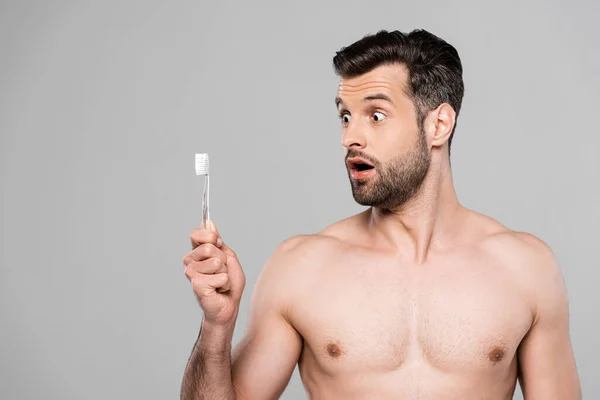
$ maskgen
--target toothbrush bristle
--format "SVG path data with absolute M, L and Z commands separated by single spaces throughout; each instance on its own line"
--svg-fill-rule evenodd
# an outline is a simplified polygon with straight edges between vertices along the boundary
M 200 154 L 196 154 L 195 157 L 195 166 L 196 174 L 199 175 L 208 175 L 209 173 L 209 159 L 208 154 L 204 153 Z

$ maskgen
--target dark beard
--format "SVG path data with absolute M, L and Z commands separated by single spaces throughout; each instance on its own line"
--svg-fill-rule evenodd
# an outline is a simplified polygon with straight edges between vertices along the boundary
M 370 206 L 383 209 L 393 209 L 403 205 L 417 193 L 421 186 L 429 169 L 431 161 L 424 132 L 421 130 L 415 151 L 403 156 L 399 156 L 384 165 L 351 149 L 346 157 L 361 157 L 373 164 L 377 172 L 374 177 L 362 180 L 355 180 L 350 177 L 353 197 L 358 204 L 365 206 Z

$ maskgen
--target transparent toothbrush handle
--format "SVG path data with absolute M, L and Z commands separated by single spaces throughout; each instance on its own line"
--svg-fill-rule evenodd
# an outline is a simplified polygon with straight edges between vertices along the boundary
M 204 189 L 203 199 L 202 220 L 202 226 L 207 229 L 208 229 L 208 221 L 210 220 L 209 207 L 209 178 L 208 174 L 205 178 Z

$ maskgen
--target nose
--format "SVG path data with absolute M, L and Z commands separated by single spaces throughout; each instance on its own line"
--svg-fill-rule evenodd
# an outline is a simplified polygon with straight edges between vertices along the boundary
M 358 148 L 362 149 L 366 147 L 366 137 L 364 133 L 364 129 L 361 129 L 360 124 L 351 122 L 348 126 L 345 127 L 343 131 L 341 143 L 343 147 L 347 149 L 354 148 Z

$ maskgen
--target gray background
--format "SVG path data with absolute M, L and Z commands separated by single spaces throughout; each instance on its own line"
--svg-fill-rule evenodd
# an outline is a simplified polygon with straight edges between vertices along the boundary
M 2 190 L 0 296 L 0 399 L 178 399 L 182 374 L 202 316 L 183 273 L 181 260 L 189 250 L 188 232 L 200 224 L 202 179 L 193 174 L 194 152 L 208 152 L 211 157 L 211 213 L 226 241 L 237 250 L 249 280 L 233 342 L 242 337 L 254 281 L 276 244 L 294 234 L 314 232 L 362 208 L 353 203 L 343 165 L 340 130 L 333 101 L 338 81 L 331 68 L 331 57 L 341 47 L 377 30 L 425 28 L 454 44 L 463 58 L 466 94 L 453 147 L 452 164 L 459 198 L 465 205 L 495 217 L 511 228 L 531 232 L 551 244 L 563 268 L 571 300 L 573 341 L 585 398 L 600 399 L 598 284 L 600 262 L 597 255 L 600 222 L 598 96 L 600 89 L 599 27 L 594 26 L 600 8 L 591 1 L 444 1 L 316 2 L 82 2 L 18 1 L 0 3 L 0 186 Z M 296 372 L 282 399 L 307 398 Z

